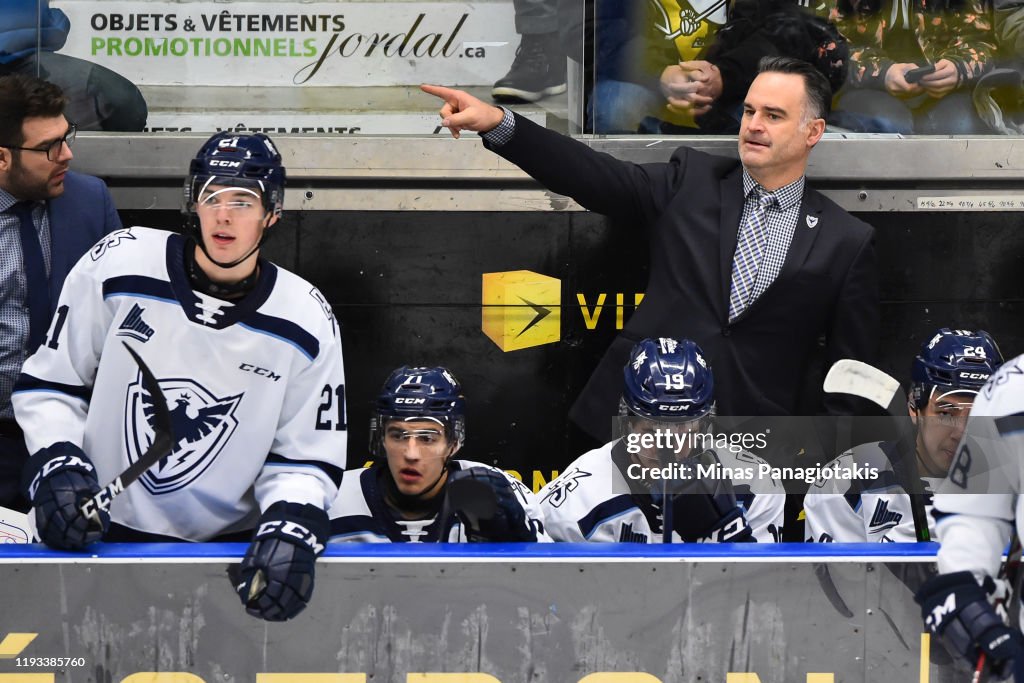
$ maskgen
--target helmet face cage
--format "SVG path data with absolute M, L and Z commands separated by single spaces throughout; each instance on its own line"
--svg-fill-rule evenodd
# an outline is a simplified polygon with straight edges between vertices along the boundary
M 911 376 L 911 399 L 916 408 L 920 409 L 927 405 L 934 391 L 942 393 L 965 393 L 976 394 L 1003 362 L 1003 357 L 994 340 L 987 332 L 942 328 L 922 346 L 913 362 Z
M 714 388 L 713 375 L 701 349 L 695 342 L 686 339 L 661 338 L 643 340 L 634 346 L 624 370 L 624 388 L 620 405 L 620 415 L 630 414 L 658 421 L 686 422 L 712 415 L 714 406 Z
M 184 212 L 190 216 L 194 214 L 201 195 L 206 187 L 213 185 L 243 188 L 260 192 L 265 214 L 281 215 L 286 175 L 279 153 L 269 137 L 261 133 L 251 134 L 223 132 L 212 136 L 200 149 L 191 162 L 184 189 L 185 200 Z
M 404 366 L 395 370 L 385 382 L 376 401 L 370 428 L 370 444 L 375 457 L 379 459 L 385 459 L 384 439 L 387 422 L 394 420 L 406 421 L 427 420 L 441 423 L 453 453 L 463 444 L 465 437 L 465 401 L 459 381 L 444 367 L 412 367 Z

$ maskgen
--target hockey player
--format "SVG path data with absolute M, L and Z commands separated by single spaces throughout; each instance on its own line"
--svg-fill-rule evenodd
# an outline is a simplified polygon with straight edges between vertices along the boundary
M 979 392 L 951 471 L 934 497 L 932 513 L 940 546 L 938 557 L 938 573 L 919 589 L 915 598 L 921 606 L 926 626 L 974 666 L 983 652 L 987 663 L 1000 678 L 1012 673 L 1014 682 L 1024 681 L 1024 640 L 1020 632 L 1021 622 L 1008 626 L 990 602 L 1004 596 L 1007 586 L 1018 589 L 999 577 L 1001 558 L 1015 527 L 1018 536 L 1024 528 L 1024 499 L 1021 495 L 1021 469 L 1024 463 L 1024 356 L 1018 356 L 1002 365 Z
M 1004 361 L 996 344 L 988 333 L 942 328 L 925 343 L 913 360 L 908 411 L 915 428 L 915 466 L 928 498 L 946 474 L 961 439 L 968 415 L 978 391 Z M 873 468 L 879 476 L 866 479 L 820 479 L 813 484 L 804 500 L 807 542 L 914 542 L 918 539 L 911 508 L 911 498 L 899 481 L 892 463 L 902 456 L 895 440 L 861 444 L 842 454 L 832 463 L 844 468 L 860 465 L 862 471 Z
M 627 434 L 581 456 L 538 493 L 549 534 L 557 541 L 569 541 L 661 543 L 668 536 L 674 542 L 776 542 L 781 538 L 785 501 L 784 488 L 772 479 L 752 477 L 700 477 L 694 464 L 732 469 L 733 474 L 764 462 L 743 450 L 674 448 L 669 450 L 643 447 L 643 437 L 669 433 L 679 437 L 709 433 L 714 423 L 714 378 L 700 348 L 692 340 L 646 339 L 634 345 L 624 371 L 624 388 L 619 409 L 628 424 Z M 665 469 L 684 464 L 691 468 L 671 483 L 661 479 L 641 481 L 636 475 L 645 468 Z M 690 438 L 687 443 L 701 443 L 702 439 Z
M 187 222 L 185 236 L 138 226 L 117 231 L 95 245 L 70 273 L 47 338 L 25 365 L 14 394 L 14 408 L 32 454 L 23 474 L 40 539 L 51 547 L 76 551 L 96 541 L 205 540 L 244 537 L 252 540 L 241 566 L 239 593 L 249 613 L 272 621 L 291 618 L 304 608 L 312 593 L 315 560 L 328 536 L 327 508 L 336 495 L 346 451 L 344 379 L 339 327 L 321 292 L 300 278 L 258 257 L 261 245 L 280 217 L 286 176 L 280 155 L 266 135 L 222 133 L 209 138 L 192 161 L 185 187 Z M 153 398 L 141 387 L 139 369 L 121 342 L 129 343 L 150 366 L 169 405 L 175 442 L 169 454 L 114 500 L 109 512 L 89 519 L 78 508 L 143 453 L 152 441 Z
M 525 485 L 499 469 L 484 464 L 454 458 L 465 438 L 465 401 L 460 384 L 445 367 L 402 367 L 395 370 L 386 380 L 377 399 L 369 438 L 377 460 L 370 467 L 347 472 L 329 514 L 331 519 L 330 542 L 526 542 L 549 541 L 535 496 Z

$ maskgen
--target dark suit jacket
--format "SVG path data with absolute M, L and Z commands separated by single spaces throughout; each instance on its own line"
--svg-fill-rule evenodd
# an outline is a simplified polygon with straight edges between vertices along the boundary
M 554 192 L 570 196 L 587 208 L 648 231 L 650 246 L 650 276 L 643 301 L 605 355 L 569 414 L 573 421 L 597 439 L 608 440 L 623 382 L 623 368 L 632 344 L 645 337 L 671 336 L 695 340 L 705 351 L 713 369 L 719 414 L 742 416 L 779 416 L 843 411 L 849 404 L 833 401 L 827 407 L 802 395 L 811 361 L 823 337 L 827 364 L 844 357 L 874 363 L 879 333 L 878 288 L 872 227 L 854 218 L 813 189 L 805 189 L 798 223 L 782 270 L 767 290 L 730 325 L 727 318 L 732 264 L 743 203 L 741 162 L 680 147 L 667 163 L 639 165 L 619 160 L 516 116 L 516 134 L 505 146 L 490 149 L 517 165 Z
M 65 191 L 58 197 L 47 202 L 51 234 L 51 262 L 50 285 L 51 316 L 57 303 L 64 280 L 75 263 L 104 235 L 121 227 L 121 223 L 106 185 L 98 178 L 69 171 L 65 177 Z
M 63 284 L 71 268 L 104 234 L 122 227 L 108 190 L 101 180 L 91 176 L 69 172 L 65 175 L 65 190 L 60 196 L 47 202 L 51 236 L 51 269 L 49 285 L 52 317 Z M 23 439 L 12 434 L 0 436 L 0 505 L 24 511 L 28 510 L 28 502 L 22 498 L 18 486 L 22 465 L 28 456 Z

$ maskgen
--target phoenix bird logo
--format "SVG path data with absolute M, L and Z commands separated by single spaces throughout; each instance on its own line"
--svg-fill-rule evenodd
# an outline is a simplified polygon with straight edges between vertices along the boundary
M 209 467 L 231 437 L 238 424 L 234 414 L 244 394 L 219 398 L 193 380 L 183 379 L 160 379 L 159 384 L 168 401 L 174 439 L 175 443 L 170 453 L 142 477 L 143 483 L 152 494 L 166 493 L 180 489 L 193 481 Z M 129 386 L 127 402 L 126 438 L 131 459 L 135 460 L 143 453 L 151 442 L 154 431 L 153 421 L 155 412 L 151 395 L 137 381 Z

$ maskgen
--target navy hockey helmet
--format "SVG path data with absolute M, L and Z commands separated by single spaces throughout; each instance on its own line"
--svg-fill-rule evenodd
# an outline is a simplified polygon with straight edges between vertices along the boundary
M 911 374 L 911 400 L 918 409 L 926 406 L 934 390 L 944 393 L 977 393 L 1003 362 L 1003 358 L 994 340 L 987 332 L 941 328 L 929 341 L 925 342 L 914 359 Z
M 436 422 L 444 427 L 446 437 L 456 450 L 463 444 L 465 436 L 465 400 L 460 383 L 445 367 L 414 367 L 404 366 L 393 371 L 384 384 L 375 402 L 374 414 L 371 420 L 370 441 L 373 452 L 379 457 L 384 457 L 383 441 L 386 423 L 393 420 L 408 421 L 428 420 Z
M 265 212 L 278 216 L 282 210 L 286 174 L 280 154 L 268 136 L 262 133 L 244 133 L 222 132 L 214 135 L 206 141 L 191 161 L 185 185 L 185 212 L 194 213 L 196 204 L 205 187 L 212 185 L 221 185 L 258 190 L 261 194 Z
M 624 388 L 620 405 L 620 414 L 631 414 L 658 420 L 688 421 L 705 417 L 712 413 L 714 406 L 714 386 L 713 375 L 701 349 L 695 342 L 687 339 L 660 338 L 642 340 L 633 347 L 628 361 L 624 368 Z

